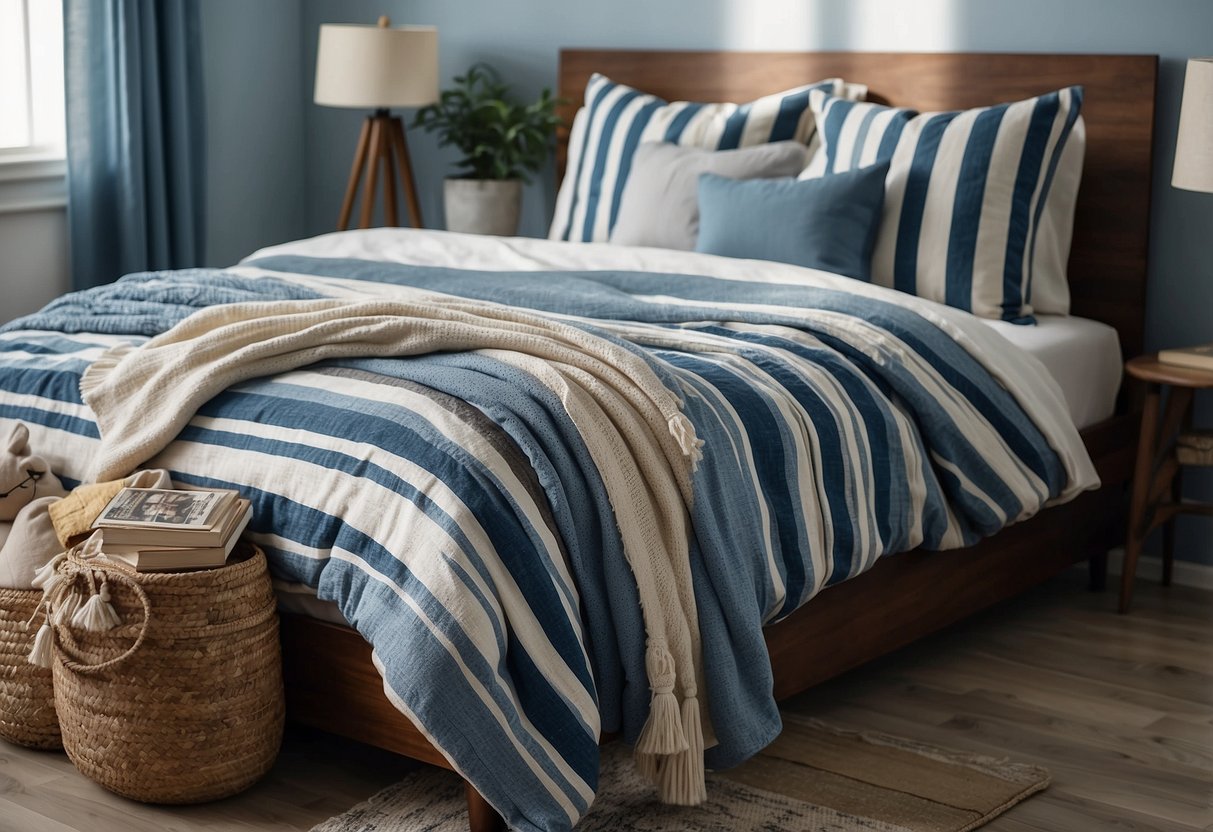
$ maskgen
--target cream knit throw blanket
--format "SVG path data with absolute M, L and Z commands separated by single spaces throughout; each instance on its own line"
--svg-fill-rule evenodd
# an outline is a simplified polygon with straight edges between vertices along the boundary
M 222 305 L 203 309 L 138 348 L 124 345 L 111 349 L 86 370 L 80 383 L 83 400 L 96 413 L 102 445 L 92 473 L 93 482 L 121 478 L 170 444 L 204 403 L 234 384 L 334 358 L 419 355 L 433 352 L 479 350 L 530 373 L 558 395 L 580 433 L 605 483 L 639 592 L 646 632 L 646 667 L 652 694 L 649 717 L 636 745 L 637 765 L 656 782 L 661 800 L 691 805 L 706 799 L 703 764 L 705 708 L 700 709 L 700 640 L 689 565 L 688 510 L 692 497 L 690 476 L 702 445 L 681 409 L 681 403 L 641 357 L 621 346 L 567 324 L 514 308 L 416 291 L 402 300 L 351 301 L 335 299 Z

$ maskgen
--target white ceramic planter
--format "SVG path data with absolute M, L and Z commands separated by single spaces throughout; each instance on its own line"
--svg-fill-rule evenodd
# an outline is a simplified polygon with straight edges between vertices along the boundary
M 518 231 L 523 183 L 519 180 L 482 180 L 455 178 L 449 178 L 444 181 L 444 201 L 446 225 L 447 230 L 461 232 L 501 236 L 514 236 Z

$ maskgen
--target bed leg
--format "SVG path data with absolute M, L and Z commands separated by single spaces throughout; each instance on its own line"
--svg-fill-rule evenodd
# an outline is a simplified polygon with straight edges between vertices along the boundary
M 1102 591 L 1106 589 L 1108 558 L 1108 552 L 1101 548 L 1091 552 L 1088 559 L 1089 577 L 1089 590 L 1094 591 Z
M 467 804 L 469 813 L 469 832 L 504 832 L 506 825 L 501 817 L 470 783 L 465 783 Z

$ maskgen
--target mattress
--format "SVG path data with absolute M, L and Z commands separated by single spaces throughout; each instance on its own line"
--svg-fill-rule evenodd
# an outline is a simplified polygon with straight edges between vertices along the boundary
M 1061 388 L 1075 426 L 1081 430 L 1108 418 L 1113 414 L 1122 376 L 1123 361 L 1116 330 L 1104 323 L 1079 317 L 1047 315 L 1038 315 L 1036 326 L 1023 326 L 997 320 L 981 319 L 986 324 L 1016 346 L 1041 362 Z

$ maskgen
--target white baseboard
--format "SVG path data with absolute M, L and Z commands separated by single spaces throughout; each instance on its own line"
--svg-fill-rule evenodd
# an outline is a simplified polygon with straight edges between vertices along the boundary
M 1177 585 L 1213 590 L 1213 565 L 1176 560 L 1173 567 L 1172 582 Z M 1159 581 L 1162 573 L 1162 561 L 1159 557 L 1143 556 L 1138 561 L 1136 576 L 1142 580 Z M 1112 575 L 1121 575 L 1124 553 L 1123 548 L 1115 548 L 1108 553 L 1108 572 Z

